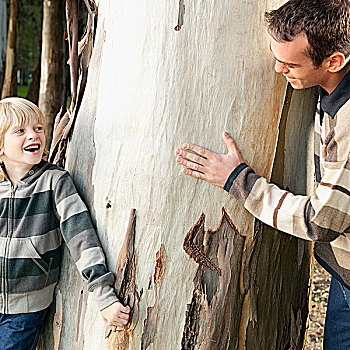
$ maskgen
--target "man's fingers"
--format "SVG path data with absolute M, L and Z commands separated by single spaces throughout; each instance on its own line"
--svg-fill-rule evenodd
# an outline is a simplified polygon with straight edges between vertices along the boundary
M 185 150 L 189 150 L 198 154 L 203 157 L 208 158 L 212 152 L 202 147 L 190 143 L 186 143 L 182 145 Z
M 203 173 L 196 171 L 193 170 L 188 168 L 185 168 L 181 171 L 185 174 L 193 177 L 196 178 L 204 180 L 207 180 L 207 176 Z
M 176 155 L 186 158 L 194 162 L 204 166 L 208 163 L 207 158 L 205 158 L 199 155 L 185 150 L 180 148 L 177 148 L 175 154 L 176 152 Z
M 190 168 L 194 170 L 203 172 L 203 166 L 188 160 L 181 157 L 177 157 L 177 163 L 178 163 L 186 167 Z

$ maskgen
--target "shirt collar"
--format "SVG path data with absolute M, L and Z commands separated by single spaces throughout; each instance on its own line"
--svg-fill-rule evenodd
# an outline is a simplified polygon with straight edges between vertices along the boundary
M 334 118 L 337 113 L 342 106 L 349 100 L 350 96 L 350 71 L 349 71 L 331 94 L 328 94 L 324 89 L 319 86 L 318 87 L 319 92 L 320 96 L 320 101 L 321 109 L 333 118 Z
M 20 179 L 18 183 L 22 185 L 27 185 L 35 181 L 46 169 L 49 165 L 48 161 L 42 160 L 37 164 L 36 164 Z M 4 180 L 0 181 L 0 183 L 6 184 L 4 183 L 9 182 L 10 182 L 7 175 L 6 170 L 6 169 L 3 163 L 1 163 L 2 170 L 6 176 Z

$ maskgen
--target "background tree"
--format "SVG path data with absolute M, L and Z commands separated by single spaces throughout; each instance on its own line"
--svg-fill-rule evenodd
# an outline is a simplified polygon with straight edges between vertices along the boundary
M 22 95 L 36 104 L 38 104 L 39 94 L 39 89 L 41 65 L 42 26 L 43 8 L 43 4 L 42 0 L 27 0 L 23 3 L 22 10 L 23 14 L 20 29 L 20 43 L 18 55 L 18 68 L 21 73 L 21 84 L 23 87 L 23 92 L 21 91 Z
M 20 15 L 20 4 L 21 4 L 20 0 L 10 0 L 10 14 L 8 27 L 6 57 L 6 63 L 5 72 L 1 96 L 3 98 L 16 95 L 16 79 L 17 63 L 18 55 L 17 57 L 19 35 Z
M 43 0 L 42 45 L 40 86 L 39 95 L 39 107 L 43 112 L 47 121 L 47 145 L 50 145 L 52 137 L 52 131 L 56 114 L 65 103 L 65 66 L 64 31 L 65 19 L 64 0 Z
M 69 169 L 92 214 L 111 269 L 117 272 L 116 286 L 121 300 L 133 307 L 132 320 L 127 330 L 105 333 L 105 325 L 96 315 L 96 307 L 72 264 L 69 254 L 65 253 L 61 280 L 57 289 L 56 304 L 45 325 L 40 349 L 302 349 L 308 310 L 311 244 L 263 226 L 220 189 L 181 175 L 174 159 L 174 149 L 186 141 L 193 141 L 217 151 L 225 151 L 220 135 L 225 129 L 235 138 L 244 158 L 259 173 L 281 186 L 302 194 L 312 190 L 312 185 L 305 180 L 308 172 L 308 143 L 315 105 L 315 91 L 295 92 L 273 70 L 274 63 L 269 51 L 269 40 L 263 25 L 264 10 L 281 5 L 281 1 L 226 2 L 216 3 L 191 2 L 184 13 L 184 1 L 180 0 L 176 10 L 160 1 L 131 3 L 106 0 L 99 4 L 97 31 L 91 61 L 85 62 L 89 54 L 81 56 L 80 65 L 83 76 L 90 67 L 84 95 L 75 75 L 72 79 L 75 102 L 68 113 L 58 119 L 52 154 Z M 72 60 L 78 57 L 77 42 L 72 40 L 70 44 Z M 83 48 L 88 48 L 94 35 L 93 19 L 88 26 L 92 32 Z
M 1 94 L 2 87 L 4 76 L 5 65 L 6 55 L 6 51 L 7 23 L 7 7 L 6 0 L 0 0 L 0 96 Z

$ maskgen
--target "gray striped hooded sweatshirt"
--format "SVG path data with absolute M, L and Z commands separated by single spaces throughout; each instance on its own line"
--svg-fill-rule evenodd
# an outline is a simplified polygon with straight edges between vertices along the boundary
M 324 90 L 320 88 L 320 99 L 316 113 L 314 138 L 315 142 L 314 148 L 315 170 L 317 188 L 314 195 L 310 196 L 295 195 L 270 183 L 264 178 L 254 173 L 251 167 L 241 163 L 232 173 L 225 184 L 224 189 L 234 196 L 245 208 L 261 221 L 279 230 L 303 239 L 315 241 L 314 253 L 316 258 L 324 268 L 342 283 L 350 287 L 350 73 L 348 73 L 334 91 L 329 96 Z
M 53 299 L 54 288 L 58 281 L 61 262 L 61 247 L 64 240 L 79 271 L 88 283 L 88 290 L 93 292 L 100 311 L 117 300 L 113 287 L 114 275 L 107 271 L 104 254 L 94 229 L 87 209 L 77 192 L 68 172 L 42 160 L 39 164 L 35 165 L 14 187 L 8 179 L 0 182 L 0 313 L 8 314 L 36 312 L 49 306 Z

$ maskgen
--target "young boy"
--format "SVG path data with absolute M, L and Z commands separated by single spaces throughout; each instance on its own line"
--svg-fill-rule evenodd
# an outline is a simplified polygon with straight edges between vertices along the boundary
M 350 143 L 350 0 L 290 0 L 276 10 L 266 13 L 265 17 L 271 39 L 271 50 L 276 60 L 275 71 L 282 74 L 296 90 L 318 85 L 320 96 L 315 125 L 315 174 L 318 185 L 315 196 L 296 196 L 269 183 L 263 178 L 255 173 L 251 167 L 245 164 L 234 142 L 226 132 L 223 136 L 228 149 L 228 154 L 219 155 L 196 145 L 184 144 L 183 149 L 176 149 L 177 162 L 185 166 L 184 173 L 191 176 L 205 180 L 226 190 L 258 219 L 280 230 L 304 239 L 316 241 L 314 252 L 316 258 L 325 269 L 332 274 L 332 279 L 327 310 L 324 341 L 324 350 L 350 349 Z M 197 155 L 188 151 L 195 151 Z
M 113 290 L 114 275 L 107 271 L 104 254 L 92 225 L 87 209 L 78 194 L 68 172 L 42 159 L 45 146 L 44 117 L 41 111 L 32 103 L 24 99 L 15 97 L 0 100 L 0 150 L 1 168 L 0 191 L 0 350 L 35 349 L 46 310 L 53 300 L 53 292 L 58 280 L 61 261 L 61 252 L 62 238 L 66 243 L 79 271 L 88 282 L 88 290 L 93 292 L 103 319 L 110 325 L 122 326 L 127 324 L 130 310 L 128 306 L 124 307 L 118 300 Z

